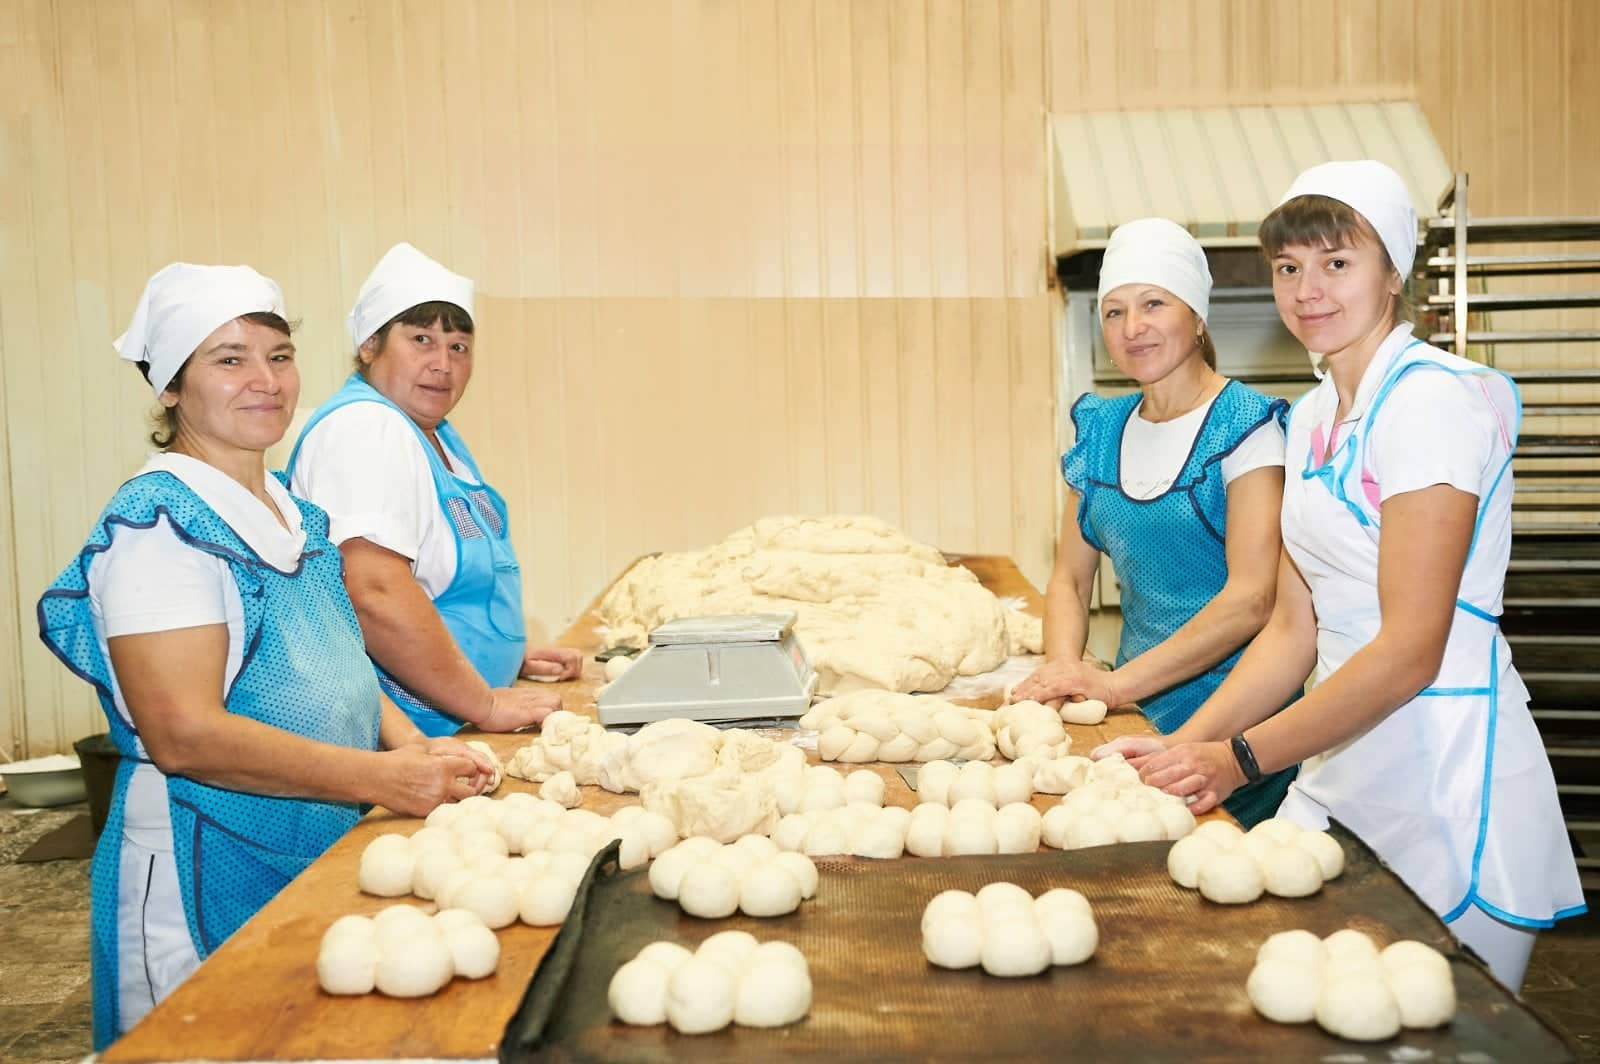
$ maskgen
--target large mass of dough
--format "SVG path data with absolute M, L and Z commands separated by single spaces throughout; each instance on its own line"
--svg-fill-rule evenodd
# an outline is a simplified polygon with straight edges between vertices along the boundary
M 1264 1017 L 1278 1023 L 1316 1022 L 1331 1034 L 1351 1041 L 1379 1041 L 1394 1037 L 1402 1028 L 1427 1029 L 1449 1024 L 1456 1012 L 1456 995 L 1449 960 L 1425 943 L 1401 940 L 1379 951 L 1375 942 L 1363 932 L 1347 927 L 1323 939 L 1305 930 L 1280 931 L 1263 942 L 1245 989 L 1254 1009 Z
M 818 693 L 835 694 L 869 688 L 905 692 L 941 690 L 957 675 L 974 675 L 995 669 L 1012 653 L 1039 652 L 1035 624 L 1016 617 L 965 568 L 947 564 L 942 554 L 873 517 L 832 515 L 812 517 L 767 517 L 703 551 L 664 554 L 641 560 L 618 581 L 598 606 L 611 645 L 644 648 L 649 631 L 667 621 L 690 616 L 795 611 L 795 631 L 818 675 Z
M 741 1026 L 776 1027 L 798 1022 L 809 1012 L 812 995 L 809 967 L 800 949 L 781 941 L 760 942 L 744 931 L 725 931 L 710 936 L 693 953 L 673 942 L 652 942 L 616 971 L 608 987 L 608 1002 L 614 1015 L 626 1025 L 670 1024 L 679 1034 L 702 1034 L 724 1029 L 730 1022 Z
M 799 727 L 819 732 L 819 756 L 825 761 L 852 763 L 879 762 L 925 762 L 949 758 L 987 761 L 995 756 L 994 712 L 960 706 L 932 696 L 906 694 L 876 689 L 855 691 L 820 702 L 798 720 Z
M 432 916 L 410 905 L 394 905 L 371 918 L 351 914 L 334 921 L 320 940 L 317 962 L 318 982 L 325 992 L 337 995 L 361 995 L 376 991 L 390 997 L 423 997 L 437 992 L 453 978 L 483 979 L 497 968 L 500 950 L 493 932 L 471 910 L 449 907 Z
M 986 885 L 975 894 L 949 889 L 934 897 L 925 908 L 921 922 L 924 955 L 932 965 L 955 969 L 982 966 L 987 974 L 1004 977 L 1032 976 L 1051 966 L 1079 965 L 1091 957 L 1098 945 L 1098 930 L 1089 904 L 1082 894 L 1068 888 L 1055 888 L 1035 898 L 1013 883 L 997 882 Z

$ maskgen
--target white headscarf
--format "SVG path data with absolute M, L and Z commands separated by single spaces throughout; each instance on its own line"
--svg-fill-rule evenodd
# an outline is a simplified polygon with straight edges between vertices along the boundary
M 122 360 L 148 363 L 148 380 L 157 395 L 162 393 L 203 340 L 218 327 L 245 314 L 263 312 L 285 315 L 283 296 L 278 284 L 247 266 L 221 266 L 172 263 L 159 271 L 148 280 L 127 330 L 112 343 Z
M 391 247 L 379 261 L 363 284 L 355 304 L 347 319 L 353 343 L 358 348 L 388 322 L 411 307 L 427 302 L 446 302 L 461 307 L 469 316 L 473 314 L 474 281 L 452 272 L 410 244 L 402 242 Z
M 1385 164 L 1372 160 L 1328 162 L 1306 170 L 1297 177 L 1279 205 L 1297 197 L 1315 195 L 1332 199 L 1351 207 L 1371 225 L 1402 278 L 1409 277 L 1417 249 L 1417 215 L 1408 189 L 1398 174 Z
M 1208 316 L 1212 279 L 1203 249 L 1188 230 L 1164 218 L 1146 218 L 1125 223 L 1114 230 L 1107 245 L 1099 276 L 1098 297 L 1103 300 L 1110 291 L 1130 283 L 1152 284 L 1165 289 L 1188 305 L 1203 322 Z

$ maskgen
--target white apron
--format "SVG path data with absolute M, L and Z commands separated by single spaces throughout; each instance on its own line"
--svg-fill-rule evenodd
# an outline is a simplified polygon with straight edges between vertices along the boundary
M 1470 374 L 1501 423 L 1495 454 L 1482 474 L 1475 530 L 1440 671 L 1431 686 L 1357 738 L 1305 762 L 1280 814 L 1318 828 L 1330 815 L 1358 834 L 1447 923 L 1474 906 L 1503 921 L 1540 928 L 1585 909 L 1580 882 L 1562 820 L 1552 771 L 1527 705 L 1528 698 L 1498 624 L 1510 547 L 1512 478 L 1509 464 L 1521 415 L 1518 390 L 1506 375 L 1412 340 L 1406 325 L 1385 340 L 1365 375 L 1350 415 L 1354 421 L 1326 464 L 1313 443 L 1327 433 L 1338 401 L 1328 378 L 1292 409 L 1287 434 L 1282 540 L 1310 587 L 1318 625 L 1317 683 L 1334 672 L 1378 633 L 1379 492 L 1367 460 L 1367 433 L 1382 415 L 1384 402 L 1401 376 L 1422 373 Z

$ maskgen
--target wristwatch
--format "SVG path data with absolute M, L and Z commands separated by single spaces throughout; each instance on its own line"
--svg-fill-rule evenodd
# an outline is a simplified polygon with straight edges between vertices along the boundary
M 1233 754 L 1248 782 L 1253 783 L 1258 781 L 1262 778 L 1262 774 L 1249 743 L 1242 734 L 1233 737 L 1230 741 L 1230 746 Z

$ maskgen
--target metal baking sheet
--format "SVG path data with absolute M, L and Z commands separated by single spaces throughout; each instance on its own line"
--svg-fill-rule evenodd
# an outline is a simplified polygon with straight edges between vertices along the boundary
M 1166 842 L 1014 856 L 918 860 L 822 859 L 819 894 L 788 918 L 700 921 L 651 896 L 644 873 L 597 869 L 581 911 L 576 910 L 536 974 L 504 1041 L 501 1059 L 579 1061 L 754 1061 L 777 1056 L 842 1061 L 1040 1059 L 1159 1061 L 1320 1061 L 1332 1064 L 1404 1061 L 1471 1064 L 1573 1060 L 1576 1054 L 1549 1025 L 1500 986 L 1401 882 L 1353 837 L 1340 833 L 1348 858 L 1346 874 L 1307 900 L 1267 898 L 1246 906 L 1219 906 L 1173 884 L 1165 872 Z M 1409 937 L 1426 942 L 1450 955 L 1460 1006 L 1456 1021 L 1438 1032 L 1406 1032 L 1385 1043 L 1342 1042 L 1313 1025 L 1277 1025 L 1255 1015 L 1243 989 L 1258 945 L 1273 932 L 1301 926 L 1323 935 L 1347 926 L 1364 930 L 1383 943 Z M 612 1021 L 605 999 L 611 973 L 649 941 L 669 938 L 692 948 L 708 935 L 731 927 L 797 944 L 811 964 L 815 997 L 807 1019 L 776 1031 L 731 1027 L 712 1035 L 680 1036 L 666 1026 L 635 1028 Z M 974 970 L 954 972 L 932 968 L 921 954 L 919 920 L 926 901 L 945 888 L 975 889 L 993 880 L 1011 880 L 1036 894 L 1056 885 L 1081 889 L 1091 900 L 1102 936 L 1091 961 L 1026 979 L 998 979 Z

